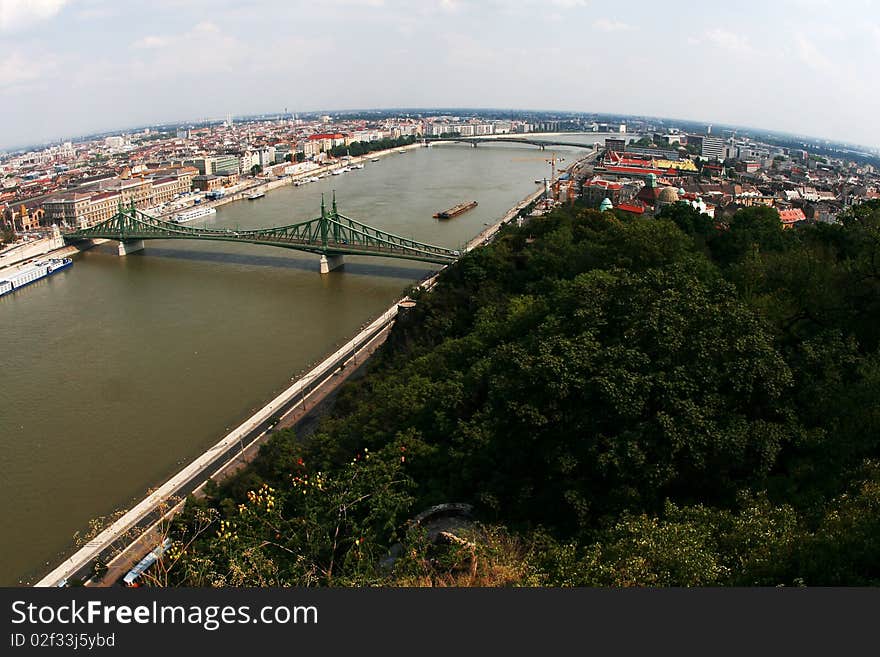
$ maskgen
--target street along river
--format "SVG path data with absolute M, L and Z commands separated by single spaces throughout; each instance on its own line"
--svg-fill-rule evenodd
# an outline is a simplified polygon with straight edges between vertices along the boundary
M 89 520 L 128 506 L 170 476 L 287 385 L 297 375 L 347 339 L 436 266 L 418 262 L 349 256 L 343 269 L 321 276 L 316 255 L 270 247 L 219 242 L 151 241 L 143 251 L 120 259 L 112 242 L 81 254 L 72 268 L 0 299 L 0 391 L 0 586 L 33 582 L 73 548 L 73 534 L 87 530 Z M 391 155 L 357 170 L 300 187 L 284 186 L 255 201 L 239 201 L 220 207 L 216 215 L 187 225 L 235 229 L 290 224 L 319 216 L 321 196 L 335 188 L 340 212 L 377 228 L 425 242 L 457 249 L 536 187 L 534 181 L 551 174 L 545 159 L 554 151 L 569 163 L 584 150 L 484 144 L 479 146 L 441 145 Z M 450 220 L 432 219 L 433 213 L 473 199 L 479 206 Z M 590 143 L 602 137 L 565 135 L 564 140 Z

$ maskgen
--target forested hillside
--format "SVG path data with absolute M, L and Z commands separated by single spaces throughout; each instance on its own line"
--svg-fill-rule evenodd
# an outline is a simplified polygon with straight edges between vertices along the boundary
M 165 561 L 170 585 L 225 585 L 518 584 L 531 585 L 877 585 L 880 575 L 880 202 L 851 209 L 842 225 L 815 225 L 784 231 L 773 208 L 744 208 L 723 228 L 681 203 L 668 207 L 660 218 L 629 218 L 574 207 L 508 230 L 494 243 L 469 254 L 443 274 L 438 286 L 397 322 L 390 338 L 364 378 L 347 386 L 315 435 L 301 442 L 289 431 L 274 436 L 252 468 L 202 501 L 191 500 L 174 529 L 175 546 Z M 433 504 L 472 503 L 475 524 L 444 546 L 430 544 L 412 518 Z

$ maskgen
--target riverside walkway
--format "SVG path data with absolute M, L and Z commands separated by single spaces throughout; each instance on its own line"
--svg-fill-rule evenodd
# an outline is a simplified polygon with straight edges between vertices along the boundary
M 172 514 L 182 505 L 177 501 L 193 492 L 198 492 L 208 480 L 219 480 L 244 464 L 268 437 L 276 419 L 281 418 L 280 426 L 285 426 L 302 415 L 328 394 L 365 360 L 385 339 L 400 311 L 411 299 L 404 297 L 396 302 L 348 342 L 322 361 L 204 453 L 145 498 L 35 584 L 38 588 L 62 586 L 71 578 L 88 579 L 95 560 L 113 557 L 108 574 L 101 582 L 87 582 L 97 586 L 111 585 L 135 563 L 161 541 L 161 524 L 170 516 L 156 512 L 172 502 Z M 501 218 L 472 239 L 462 251 L 466 252 L 492 241 L 502 226 L 514 220 L 523 209 L 541 197 L 543 190 L 537 190 L 520 201 Z M 439 271 L 419 285 L 423 290 L 430 290 L 439 278 Z M 596 156 L 592 154 L 571 166 L 569 171 Z

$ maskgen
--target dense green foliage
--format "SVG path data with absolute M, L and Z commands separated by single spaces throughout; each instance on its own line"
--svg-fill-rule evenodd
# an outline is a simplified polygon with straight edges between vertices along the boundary
M 589 209 L 562 209 L 519 228 L 509 228 L 491 245 L 471 252 L 443 274 L 437 287 L 400 319 L 366 377 L 343 388 L 334 411 L 306 441 L 282 431 L 265 447 L 253 467 L 203 501 L 191 501 L 176 530 L 174 582 L 202 585 L 419 583 L 433 557 L 410 518 L 433 503 L 473 503 L 491 559 L 504 564 L 478 583 L 565 585 L 862 585 L 880 581 L 880 205 L 871 202 L 850 210 L 842 226 L 816 225 L 784 231 L 774 209 L 741 209 L 723 229 L 682 203 L 667 207 L 661 217 L 624 220 Z M 379 565 L 396 542 L 403 548 L 393 570 Z M 198 519 L 209 518 L 209 529 L 193 538 Z
M 357 141 L 351 143 L 347 146 L 342 145 L 333 147 L 329 152 L 334 157 L 340 157 L 346 155 L 350 155 L 354 157 L 365 155 L 371 152 L 390 149 L 411 144 L 416 141 L 416 137 L 412 135 L 408 135 L 395 138 L 384 138 L 380 140 L 367 142 Z

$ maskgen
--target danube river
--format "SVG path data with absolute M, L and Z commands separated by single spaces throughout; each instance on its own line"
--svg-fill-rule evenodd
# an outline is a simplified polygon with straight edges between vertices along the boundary
M 142 252 L 120 259 L 112 242 L 83 253 L 69 270 L 0 299 L 2 347 L 0 436 L 0 586 L 33 581 L 73 547 L 73 535 L 88 528 L 89 520 L 129 506 L 204 450 L 385 308 L 412 284 L 437 268 L 420 262 L 349 256 L 343 269 L 321 276 L 316 255 L 268 247 L 214 242 L 153 241 Z M 550 175 L 545 153 L 533 147 L 485 144 L 478 147 L 443 145 L 390 155 L 359 170 L 300 187 L 284 186 L 255 201 L 239 201 L 221 207 L 215 216 L 191 224 L 234 229 L 290 224 L 319 216 L 321 197 L 335 188 L 340 212 L 376 227 L 421 241 L 457 249 L 536 187 L 534 180 Z M 448 221 L 433 220 L 432 213 L 473 198 L 479 207 Z M 553 148 L 569 164 L 584 150 Z M 565 135 L 564 139 L 591 142 L 601 137 Z

